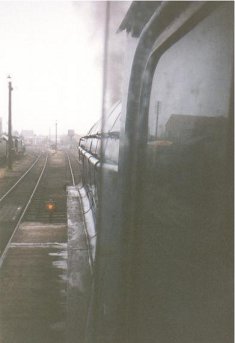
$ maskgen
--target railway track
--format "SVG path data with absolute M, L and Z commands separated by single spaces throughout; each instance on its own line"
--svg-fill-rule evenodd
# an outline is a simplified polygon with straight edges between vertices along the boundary
M 10 170 L 5 166 L 7 165 L 1 166 L 0 167 L 0 198 L 13 186 L 32 165 L 35 162 L 42 152 L 42 149 L 34 149 L 36 150 L 29 151 L 21 158 L 14 161 L 12 170 Z
M 80 163 L 78 159 L 77 151 L 71 150 L 67 150 L 66 153 L 70 169 L 73 176 L 72 181 L 73 181 L 73 185 L 75 185 L 79 184 L 80 181 L 81 183 L 81 167 Z
M 52 154 L 42 154 L 14 186 L 9 189 L 6 193 L 1 195 L 0 204 L 0 266 L 6 255 L 12 239 L 15 233 L 22 222 L 58 223 L 66 223 L 67 219 L 66 198 L 66 186 L 75 182 L 76 177 L 73 174 L 73 168 L 74 162 L 70 162 L 70 156 L 62 151 Z M 54 208 L 51 212 L 48 208 L 48 204 L 53 203 Z

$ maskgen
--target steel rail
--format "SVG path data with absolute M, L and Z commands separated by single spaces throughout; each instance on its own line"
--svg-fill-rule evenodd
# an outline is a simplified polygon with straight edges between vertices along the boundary
M 6 246 L 4 249 L 2 254 L 0 258 L 0 268 L 1 268 L 11 243 L 12 239 L 14 236 L 16 232 L 19 227 L 22 220 L 29 206 L 36 191 L 44 173 L 47 163 L 48 158 L 48 154 L 47 153 L 45 160 L 42 170 L 35 186 L 27 203 L 20 217 Z
M 12 191 L 22 180 L 31 170 L 39 160 L 42 155 L 40 154 L 30 167 L 17 181 L 4 195 L 0 198 L 0 202 L 2 202 Z

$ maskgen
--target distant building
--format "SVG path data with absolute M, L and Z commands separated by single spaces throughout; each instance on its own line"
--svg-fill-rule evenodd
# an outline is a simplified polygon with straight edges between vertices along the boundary
M 68 131 L 68 136 L 73 137 L 75 134 L 74 130 L 70 129 Z
M 24 141 L 26 145 L 32 145 L 36 143 L 35 140 L 36 135 L 35 135 L 33 130 L 22 130 L 21 135 L 22 136 L 24 137 Z
M 25 137 L 25 138 L 28 137 L 33 137 L 34 135 L 34 131 L 32 130 L 22 130 L 21 135 Z
M 13 136 L 20 136 L 18 131 L 16 130 L 15 129 L 12 133 Z

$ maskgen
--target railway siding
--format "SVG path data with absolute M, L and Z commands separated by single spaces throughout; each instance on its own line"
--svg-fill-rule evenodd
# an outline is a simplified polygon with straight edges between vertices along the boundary
M 39 154 L 39 152 L 37 151 L 34 151 L 27 153 L 18 160 L 14 161 L 13 164 L 13 170 L 10 171 L 6 166 L 0 166 L 0 198 L 23 174 L 29 167 L 33 162 Z

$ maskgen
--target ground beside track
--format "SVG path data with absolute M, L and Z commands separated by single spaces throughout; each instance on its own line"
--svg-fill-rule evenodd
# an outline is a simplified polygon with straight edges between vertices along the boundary
M 67 230 L 66 225 L 58 224 L 23 223 L 20 227 L 12 242 L 0 274 L 0 288 L 1 292 L 0 301 L 0 343 L 56 343 L 65 342 L 66 312 L 67 259 Z

